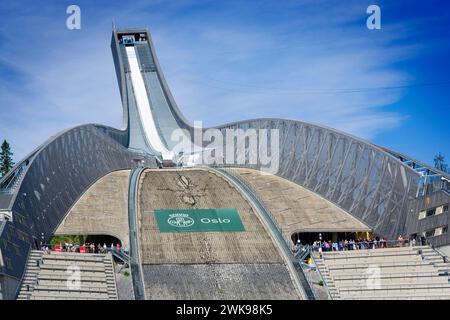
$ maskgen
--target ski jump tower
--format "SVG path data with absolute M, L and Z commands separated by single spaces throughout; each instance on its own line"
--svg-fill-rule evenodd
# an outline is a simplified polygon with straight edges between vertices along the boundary
M 177 142 L 172 140 L 172 133 L 177 129 L 183 129 L 191 133 L 192 127 L 180 112 L 172 96 L 159 65 L 150 34 L 147 29 L 122 29 L 113 31 L 111 44 L 124 112 L 124 126 L 128 133 L 128 148 L 136 151 L 153 155 L 162 161 L 175 161 L 178 156 L 171 151 Z

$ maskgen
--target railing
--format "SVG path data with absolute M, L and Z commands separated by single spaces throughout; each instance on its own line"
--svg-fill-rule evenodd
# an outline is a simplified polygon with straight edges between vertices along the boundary
M 235 178 L 257 202 L 259 202 L 264 209 L 267 214 L 270 218 L 272 222 L 276 227 L 278 232 L 281 234 L 283 239 L 288 247 L 292 250 L 293 243 L 289 235 L 284 232 L 282 227 L 281 227 L 276 219 L 273 215 L 268 209 L 266 204 L 253 189 L 253 188 L 248 182 L 241 178 L 239 174 L 233 168 L 227 167 L 212 167 L 220 171 L 227 173 Z
M 310 255 L 312 248 L 312 246 L 308 245 L 304 245 L 297 247 L 298 246 L 294 246 L 294 251 L 293 249 L 294 254 L 294 258 L 295 257 L 301 261 L 305 260 L 306 259 L 308 255 Z
M 307 245 L 301 246 L 294 246 L 294 248 L 292 251 L 294 256 L 299 262 L 304 274 L 307 281 L 313 293 L 315 298 L 317 299 L 319 298 L 319 294 L 314 285 L 314 282 L 310 274 L 311 270 L 310 266 L 308 265 L 304 262 L 307 257 L 311 255 L 311 246 Z
M 311 276 L 311 269 L 306 268 L 304 267 L 304 263 L 301 261 L 300 260 L 301 267 L 304 275 L 307 282 L 310 287 L 315 299 L 316 300 L 320 299 L 320 295 L 318 291 L 314 285 L 314 282 Z
M 313 252 L 310 252 L 310 256 L 314 265 L 316 266 L 316 271 L 320 279 L 321 280 L 326 293 L 329 300 L 333 300 L 333 296 L 332 296 L 327 282 L 322 274 L 319 267 L 318 268 L 317 263 L 312 253 Z
M 1 220 L 0 223 L 0 235 L 2 234 L 7 222 L 7 220 Z
M 120 260 L 127 264 L 130 264 L 130 258 L 129 253 L 121 249 L 119 251 L 117 250 L 113 250 L 109 249 L 108 252 L 109 252 L 114 256 Z
M 308 271 L 307 272 L 308 266 L 302 261 L 313 251 L 319 251 L 319 247 L 314 247 L 312 246 L 307 248 L 308 253 L 304 252 L 295 252 L 292 250 L 293 244 L 290 238 L 283 230 L 276 219 L 268 209 L 264 201 L 259 197 L 258 193 L 254 191 L 252 186 L 245 180 L 241 178 L 239 174 L 233 167 L 223 166 L 209 166 L 228 175 L 226 176 L 231 176 L 233 180 L 237 181 L 246 192 L 255 202 L 259 204 L 264 212 L 269 218 L 288 248 L 291 248 L 291 252 L 295 258 L 299 260 L 303 275 L 315 297 L 318 297 L 315 287 Z M 415 244 L 412 240 L 408 239 L 388 240 L 384 238 L 377 240 L 373 239 L 359 242 L 349 242 L 342 247 L 340 251 L 345 250 L 358 250 L 394 248 L 424 245 L 418 240 Z M 329 299 L 333 299 L 326 281 L 318 268 L 316 268 L 318 275 L 324 286 L 324 288 Z M 311 254 L 314 264 L 317 265 L 312 254 Z M 330 245 L 329 251 L 335 251 Z
M 428 243 L 422 243 L 418 241 L 414 243 L 413 240 L 408 239 L 398 240 L 389 240 L 382 239 L 378 240 L 368 240 L 353 242 L 344 243 L 342 246 L 340 242 L 335 242 L 331 243 L 327 251 L 325 248 L 325 242 L 323 242 L 319 245 L 312 245 L 312 251 L 318 252 L 321 246 L 323 252 L 329 251 L 341 251 L 364 250 L 374 250 L 390 248 L 410 247 L 414 247 L 424 245 L 428 245 Z M 339 245 L 337 250 L 336 249 L 335 245 Z
M 7 194 L 13 194 L 22 181 L 22 179 L 27 171 L 26 169 L 29 164 L 29 161 L 25 161 L 20 167 L 18 167 L 16 171 L 12 173 L 11 177 L 10 177 L 6 180 L 2 182 L 3 186 L 1 186 L 0 191 L 0 193 Z
M 446 178 L 439 174 L 431 174 L 433 173 L 424 175 L 420 178 L 418 196 L 424 196 L 441 190 L 450 195 L 450 181 Z
M 308 281 L 314 293 L 315 297 L 319 297 L 319 294 L 314 285 L 314 282 L 310 275 L 310 271 L 312 267 L 304 262 L 304 261 L 309 255 L 312 260 L 312 265 L 315 266 L 315 270 L 319 278 L 322 283 L 328 298 L 328 300 L 332 300 L 333 298 L 329 290 L 329 288 L 325 279 L 320 271 L 319 267 L 318 267 L 314 257 L 312 253 L 314 248 L 310 245 L 302 245 L 297 248 L 297 251 L 294 251 L 294 255 L 299 261 L 305 274 Z
M 15 295 L 15 300 L 18 297 L 22 288 L 22 284 L 26 274 L 28 267 L 29 260 L 32 252 L 32 246 L 30 243 L 28 250 L 27 258 L 26 261 L 25 266 L 16 290 Z
M 437 169 L 429 167 L 420 163 L 413 159 L 409 158 L 405 156 L 383 148 L 387 152 L 399 160 L 413 169 L 420 174 L 419 186 L 417 196 L 424 196 L 429 193 L 436 191 L 442 190 L 448 194 L 450 194 L 450 182 L 448 174 Z
M 372 240 L 357 242 L 354 243 L 355 247 L 354 249 L 347 250 L 345 251 L 360 250 L 378 250 L 387 248 L 414 247 L 413 242 L 408 239 L 398 240 L 386 240 L 380 239 L 380 241 Z M 316 266 L 316 270 L 319 277 L 322 282 L 328 297 L 331 301 L 333 298 L 329 289 L 328 284 L 321 272 L 318 266 L 315 258 L 312 252 L 318 252 L 318 246 L 309 246 L 310 256 L 312 260 L 314 265 Z M 336 251 L 330 247 L 330 251 Z M 423 245 L 419 243 L 414 246 Z M 342 249 L 338 251 L 343 251 Z
M 450 195 L 450 190 L 448 189 L 442 188 L 444 189 L 440 189 L 448 195 Z
M 98 248 L 98 246 L 94 246 L 96 247 L 92 251 L 89 245 L 77 244 L 70 244 L 68 245 L 59 245 L 61 249 L 61 252 L 78 253 L 80 253 L 80 249 L 81 247 L 85 247 L 86 252 L 84 253 L 95 253 L 102 254 L 111 253 L 111 254 L 115 253 L 119 255 L 121 255 L 120 254 L 128 256 L 128 251 L 127 251 L 122 248 L 118 249 L 115 246 L 114 248 L 108 247 L 104 247 Z M 43 244 L 41 248 L 41 251 L 45 251 L 44 248 L 47 247 L 49 251 L 56 251 L 55 249 L 57 245 L 47 244 Z
M 131 171 L 129 183 L 128 206 L 129 231 L 130 245 L 130 268 L 132 279 L 134 294 L 136 300 L 145 300 L 145 292 L 139 252 L 139 240 L 138 238 L 136 200 L 140 176 L 145 169 L 144 167 L 137 167 Z
M 276 232 L 276 236 L 280 238 L 282 248 L 296 272 L 298 277 L 297 280 L 303 291 L 302 294 L 309 299 L 314 299 L 318 297 L 315 293 L 311 280 L 306 273 L 303 265 L 294 256 L 293 248 L 290 239 L 284 232 L 274 217 L 267 208 L 264 203 L 253 190 L 252 187 L 230 168 L 218 167 L 212 167 L 229 178 L 237 184 L 258 208 L 260 212 L 268 218 L 269 227 Z
M 427 245 L 428 245 L 432 248 L 434 252 L 438 254 L 443 260 L 442 262 L 446 264 L 446 269 L 445 274 L 448 278 L 449 283 L 450 281 L 450 266 L 448 257 L 437 249 L 435 247 L 429 240 L 426 240 Z

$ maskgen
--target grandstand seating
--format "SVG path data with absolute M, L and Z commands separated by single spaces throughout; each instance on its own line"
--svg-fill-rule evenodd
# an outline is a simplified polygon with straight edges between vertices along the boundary
M 314 253 L 316 264 L 322 275 L 333 299 L 374 299 L 378 300 L 389 299 L 450 299 L 450 287 L 448 271 L 450 266 L 435 250 L 427 246 L 408 247 L 395 248 L 328 252 L 324 252 L 321 259 L 318 253 Z
M 113 300 L 117 299 L 117 292 L 112 258 L 110 254 L 88 254 L 57 252 L 53 252 L 50 254 L 45 254 L 41 251 L 32 250 L 30 254 L 18 298 L 18 300 L 53 300 L 57 299 L 68 300 Z M 70 282 L 72 273 L 69 269 L 76 266 L 79 271 L 79 283 Z

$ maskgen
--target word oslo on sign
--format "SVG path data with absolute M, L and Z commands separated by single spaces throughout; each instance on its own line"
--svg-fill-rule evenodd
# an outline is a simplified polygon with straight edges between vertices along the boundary
M 233 208 L 221 208 L 219 209 L 158 209 L 154 210 L 155 218 L 160 232 L 241 232 L 245 230 L 237 210 Z

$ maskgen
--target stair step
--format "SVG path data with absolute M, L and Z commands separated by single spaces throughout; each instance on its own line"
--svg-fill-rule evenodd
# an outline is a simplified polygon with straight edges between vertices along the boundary
M 114 267 L 111 255 L 86 254 L 72 253 L 53 253 L 49 255 L 44 255 L 40 252 L 36 252 L 32 251 L 27 262 L 25 273 L 21 285 L 20 292 L 17 299 L 21 300 L 46 299 L 117 299 L 117 289 L 115 280 Z M 80 290 L 71 290 L 66 286 L 66 282 L 69 276 L 66 272 L 67 266 L 75 265 L 80 268 L 81 275 L 81 286 Z M 29 289 L 27 292 L 27 285 Z M 37 261 L 39 261 L 39 267 Z

